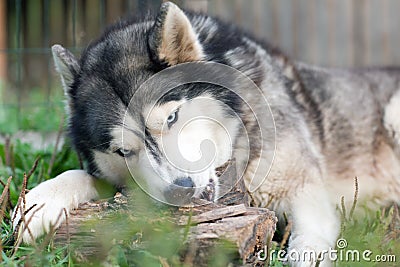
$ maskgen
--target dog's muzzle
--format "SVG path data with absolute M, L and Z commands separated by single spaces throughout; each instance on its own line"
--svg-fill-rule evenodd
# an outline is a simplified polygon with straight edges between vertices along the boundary
M 191 202 L 196 190 L 194 183 L 190 177 L 186 177 L 184 178 L 179 178 L 175 180 L 173 184 L 169 185 L 167 189 L 164 192 L 164 196 L 166 201 L 173 204 L 178 206 L 182 206 L 191 203 Z M 204 189 L 200 195 L 200 198 L 209 201 L 213 201 L 215 197 L 215 186 L 214 182 L 211 178 L 210 181 Z
M 189 203 L 195 192 L 195 185 L 191 178 L 190 177 L 186 177 L 184 178 L 179 178 L 175 180 L 173 184 L 169 185 L 167 189 L 164 192 L 164 196 L 167 202 L 172 203 L 176 205 L 183 205 Z

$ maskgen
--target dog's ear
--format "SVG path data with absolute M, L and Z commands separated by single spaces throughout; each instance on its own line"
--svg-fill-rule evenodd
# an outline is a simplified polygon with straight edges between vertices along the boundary
M 69 95 L 70 86 L 71 86 L 74 80 L 74 76 L 78 73 L 80 68 L 77 60 L 73 54 L 69 51 L 60 45 L 52 45 L 52 52 L 55 65 L 57 72 L 60 74 L 63 87 L 66 94 Z
M 204 59 L 203 49 L 193 28 L 188 18 L 181 9 L 180 9 L 174 4 L 170 2 L 164 2 L 161 7 L 152 30 L 149 35 L 148 44 L 153 57 L 157 62 L 166 63 L 170 66 L 186 62 L 199 61 Z

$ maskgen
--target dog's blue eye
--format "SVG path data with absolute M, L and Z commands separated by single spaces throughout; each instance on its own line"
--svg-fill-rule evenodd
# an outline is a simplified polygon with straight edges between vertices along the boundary
M 173 113 L 169 115 L 167 119 L 167 123 L 169 128 L 177 121 L 178 117 L 178 110 L 174 111 Z
M 119 156 L 124 157 L 129 157 L 133 155 L 134 153 L 134 151 L 126 149 L 121 148 L 115 151 L 115 154 L 116 152 Z

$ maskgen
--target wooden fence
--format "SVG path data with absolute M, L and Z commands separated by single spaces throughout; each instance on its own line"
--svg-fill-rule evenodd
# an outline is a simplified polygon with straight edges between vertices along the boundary
M 273 44 L 278 46 L 295 59 L 311 63 L 340 67 L 374 65 L 391 65 L 400 64 L 400 33 L 398 29 L 400 25 L 400 1 L 396 0 L 181 0 L 176 2 L 186 8 L 203 11 L 239 25 Z M 133 0 L 13 0 L 0 0 L 0 78 L 12 81 L 23 77 L 24 83 L 32 87 L 48 78 L 48 66 L 49 47 L 54 43 L 60 43 L 69 47 L 76 47 L 77 51 L 99 35 L 106 25 L 129 13 L 144 12 L 150 8 L 156 9 L 162 0 L 143 1 Z M 22 68 L 20 74 L 15 73 L 18 68 Z

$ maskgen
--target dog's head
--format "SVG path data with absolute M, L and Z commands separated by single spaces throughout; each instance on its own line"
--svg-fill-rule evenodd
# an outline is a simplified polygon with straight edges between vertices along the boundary
M 60 75 L 68 99 L 69 123 L 70 135 L 75 147 L 86 160 L 88 171 L 95 176 L 104 177 L 115 183 L 124 183 L 123 179 L 133 175 L 146 191 L 160 200 L 177 205 L 183 204 L 192 196 L 215 200 L 223 191 L 215 174 L 215 169 L 233 157 L 233 148 L 237 142 L 236 138 L 241 130 L 240 112 L 242 103 L 236 94 L 222 85 L 200 81 L 190 82 L 191 73 L 205 72 L 200 62 L 208 60 L 194 27 L 185 13 L 172 3 L 164 3 L 155 21 L 147 20 L 136 23 L 120 23 L 112 28 L 98 41 L 89 46 L 79 61 L 64 47 L 55 44 L 52 49 L 56 67 Z M 246 145 L 241 144 L 242 151 L 247 150 Z M 195 67 L 182 64 L 192 62 Z

